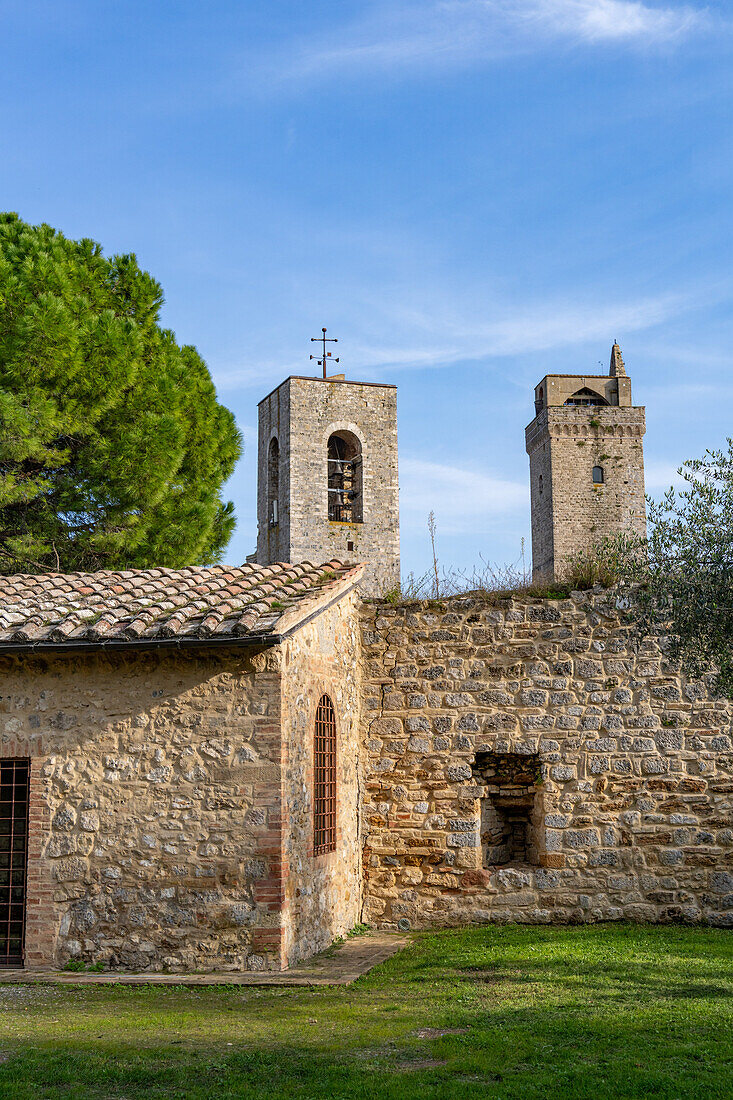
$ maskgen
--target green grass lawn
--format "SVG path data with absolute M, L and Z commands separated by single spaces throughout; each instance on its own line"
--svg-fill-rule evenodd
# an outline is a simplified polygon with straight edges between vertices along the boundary
M 420 935 L 408 949 L 350 987 L 338 989 L 0 986 L 0 1097 L 18 1100 L 49 1098 L 273 1098 L 529 1098 L 660 1098 L 666 1100 L 733 1097 L 733 932 L 617 925 L 566 928 L 494 927 Z

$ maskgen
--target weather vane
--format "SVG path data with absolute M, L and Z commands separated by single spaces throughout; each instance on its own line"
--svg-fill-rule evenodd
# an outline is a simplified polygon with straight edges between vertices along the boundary
M 327 338 L 326 335 L 327 330 L 324 326 L 322 329 L 322 336 L 317 338 L 311 338 L 311 342 L 322 342 L 323 347 L 321 360 L 315 355 L 310 355 L 311 360 L 316 359 L 319 366 L 323 367 L 323 378 L 327 379 L 327 359 L 331 357 L 334 364 L 340 361 L 338 357 L 332 359 L 332 353 L 326 349 L 326 342 L 338 342 L 337 338 Z

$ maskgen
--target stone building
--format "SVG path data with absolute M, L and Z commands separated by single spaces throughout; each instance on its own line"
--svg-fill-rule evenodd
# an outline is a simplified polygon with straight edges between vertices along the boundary
M 645 535 L 646 523 L 643 456 L 645 408 L 632 406 L 631 387 L 618 344 L 613 345 L 609 375 L 547 375 L 535 388 L 535 417 L 526 429 L 526 447 L 530 460 L 533 573 L 535 580 L 561 579 L 571 556 L 610 535 L 623 531 Z
M 358 784 L 359 695 L 354 673 L 360 648 L 355 589 L 362 571 L 331 564 L 316 568 L 307 564 L 13 577 L 0 578 L 0 965 L 44 966 L 75 956 L 133 969 L 278 969 L 323 948 L 358 922 L 361 902 Z
M 116 968 L 154 971 L 280 969 L 327 946 L 361 920 L 389 929 L 494 921 L 680 920 L 733 927 L 733 706 L 711 694 L 708 682 L 689 682 L 665 657 L 663 638 L 636 648 L 613 592 L 574 593 L 565 599 L 464 597 L 408 605 L 363 596 L 364 567 L 327 558 L 323 566 L 303 561 L 224 567 L 0 577 L 0 965 L 57 966 L 72 957 Z M 276 492 L 269 497 L 288 515 L 283 555 L 301 538 L 343 539 L 360 521 L 327 518 L 329 440 L 361 445 L 364 533 L 379 493 L 395 511 L 385 563 L 396 567 L 396 442 L 386 441 L 388 472 L 379 471 L 380 407 L 390 431 L 395 427 L 393 389 L 290 378 L 261 408 L 261 458 L 277 438 Z M 540 424 L 563 425 L 562 416 L 607 416 L 607 427 L 643 429 L 618 361 L 608 378 L 582 380 L 609 405 L 567 406 L 578 379 L 547 378 L 538 397 Z M 614 454 L 640 463 L 641 436 L 623 433 L 604 462 L 615 478 Z M 292 409 L 303 400 L 316 445 L 298 439 Z M 307 536 L 303 495 L 311 478 L 318 523 Z M 551 429 L 549 471 L 566 439 Z M 295 451 L 312 465 L 307 478 L 296 468 Z M 589 472 L 571 449 L 577 475 Z M 375 548 L 370 582 L 381 565 Z
M 334 558 L 362 561 L 365 567 L 362 589 L 368 595 L 379 595 L 399 587 L 400 577 L 396 386 L 352 382 L 339 375 L 328 378 L 290 377 L 259 403 L 258 460 L 258 535 L 256 559 L 261 565 L 275 562 L 324 561 Z

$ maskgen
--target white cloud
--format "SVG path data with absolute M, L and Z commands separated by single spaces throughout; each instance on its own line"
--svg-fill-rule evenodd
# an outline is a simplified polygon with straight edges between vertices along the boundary
M 534 2 L 507 5 L 516 18 L 530 21 L 556 35 L 566 35 L 593 42 L 616 40 L 660 41 L 678 37 L 701 25 L 705 18 L 705 13 L 687 6 L 651 6 L 636 0 L 534 0 Z
M 366 71 L 399 71 L 415 68 L 456 66 L 544 48 L 562 40 L 577 44 L 619 43 L 644 47 L 676 40 L 709 24 L 706 10 L 682 4 L 657 5 L 635 0 L 438 0 L 392 3 L 377 3 L 361 20 L 342 26 L 331 35 L 303 42 L 295 52 L 279 58 L 270 71 L 271 78 L 282 80 L 295 77 L 322 78 L 338 74 L 353 75 Z
M 378 297 L 362 287 L 346 297 L 356 306 L 343 306 L 339 331 L 349 333 L 348 352 L 341 366 L 349 376 L 382 377 L 386 371 L 445 368 L 457 363 L 489 363 L 499 358 L 595 344 L 606 356 L 615 337 L 651 329 L 709 302 L 709 289 L 698 287 L 685 293 L 675 291 L 664 295 L 610 301 L 599 293 L 598 298 L 554 297 L 521 304 L 503 304 L 495 295 L 478 293 L 475 287 L 467 286 L 459 293 L 422 285 L 402 299 L 384 286 Z M 308 358 L 293 359 L 285 350 L 280 358 L 242 356 L 241 362 L 210 362 L 215 383 L 223 391 L 297 374 L 313 374 Z M 413 293 L 422 303 L 415 307 Z
M 289 360 L 287 356 L 266 359 L 257 357 L 252 362 L 244 351 L 240 360 L 228 360 L 221 358 L 208 364 L 217 389 L 223 391 L 264 384 L 267 388 L 263 390 L 262 397 L 266 396 L 269 391 L 290 375 L 312 375 L 314 371 L 306 356 L 298 360 Z
M 386 330 L 397 335 L 388 345 L 375 336 L 374 342 L 350 343 L 349 358 L 353 368 L 426 368 L 538 352 L 599 342 L 605 353 L 615 336 L 652 328 L 698 305 L 698 293 L 670 293 L 665 295 L 610 301 L 606 298 L 582 301 L 553 298 L 520 305 L 503 305 L 495 301 L 466 307 L 448 296 L 442 299 L 437 295 L 425 311 L 417 312 L 406 304 L 403 308 L 386 298 L 383 304 L 384 314 L 376 326 L 376 333 Z
M 513 481 L 484 472 L 416 458 L 403 457 L 400 462 L 400 496 L 403 524 L 412 529 L 424 530 L 429 512 L 434 512 L 442 535 L 469 532 L 474 534 L 493 530 L 507 515 L 527 511 L 529 503 L 529 490 L 526 481 Z

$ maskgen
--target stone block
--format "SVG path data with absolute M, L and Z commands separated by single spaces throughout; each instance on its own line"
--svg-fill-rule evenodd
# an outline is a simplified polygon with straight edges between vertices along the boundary
M 479 840 L 477 834 L 461 832 L 459 833 L 452 833 L 448 834 L 447 841 L 448 846 L 452 848 L 475 848 L 479 847 Z
M 566 829 L 562 835 L 564 846 L 571 848 L 579 849 L 591 847 L 597 847 L 600 843 L 600 839 L 598 829 L 594 828 L 588 828 L 584 829 Z

